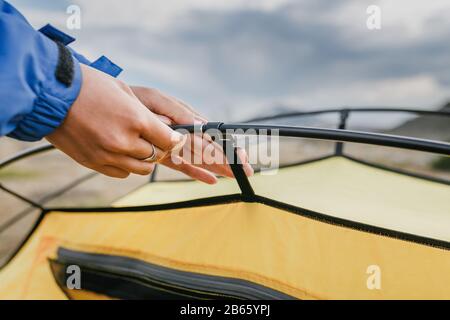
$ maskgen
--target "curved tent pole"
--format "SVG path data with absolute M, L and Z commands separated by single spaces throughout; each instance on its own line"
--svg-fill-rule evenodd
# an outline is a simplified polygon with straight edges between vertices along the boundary
M 248 123 L 252 122 L 274 120 L 292 117 L 310 116 L 317 115 L 333 113 L 341 113 L 345 111 L 349 113 L 372 113 L 370 112 L 379 113 L 409 113 L 418 115 L 429 116 L 437 116 L 450 117 L 450 111 L 432 111 L 416 109 L 389 108 L 335 108 L 333 109 L 320 110 L 310 111 L 295 111 L 283 113 L 279 114 L 253 118 L 244 121 L 244 123 Z
M 393 135 L 337 129 L 329 129 L 310 127 L 266 125 L 250 124 L 246 123 L 228 124 L 223 123 L 217 129 L 224 134 L 239 130 L 251 130 L 258 136 L 262 131 L 269 132 L 274 132 L 278 131 L 279 136 L 286 137 L 308 138 L 312 139 L 333 141 L 358 143 L 381 146 L 428 152 L 446 156 L 450 156 L 450 143 L 441 142 L 430 140 Z M 173 126 L 174 129 L 180 129 L 185 130 L 191 133 L 199 133 L 201 129 L 203 132 L 209 128 L 208 124 L 200 127 L 196 125 L 181 125 Z
M 1 169 L 7 166 L 20 160 L 36 154 L 42 153 L 56 148 L 53 145 L 49 144 L 44 144 L 46 145 L 41 145 L 34 147 L 26 149 L 12 156 L 1 161 L 0 162 L 0 169 Z
M 343 129 L 329 129 L 309 127 L 280 126 L 270 125 L 260 125 L 244 123 L 240 124 L 234 124 L 214 123 L 210 122 L 200 127 L 193 125 L 181 125 L 173 126 L 174 129 L 183 129 L 189 132 L 194 133 L 199 131 L 204 132 L 209 129 L 214 128 L 225 134 L 230 130 L 252 130 L 258 135 L 263 131 L 278 131 L 279 136 L 316 139 L 323 140 L 330 140 L 340 142 L 349 142 L 391 147 L 434 153 L 446 156 L 450 156 L 450 144 L 436 141 L 392 135 L 347 130 Z M 25 150 L 15 155 L 0 162 L 0 169 L 20 160 L 33 155 L 54 149 L 53 145 L 47 144 Z M 33 205 L 37 205 L 33 201 L 2 186 L 3 190 Z M 347 112 L 343 112 L 340 127 L 345 127 L 345 122 L 348 116 Z M 242 174 L 238 173 L 239 177 Z
M 174 129 L 183 129 L 192 133 L 199 132 L 204 132 L 209 129 L 214 128 L 225 134 L 230 131 L 241 130 L 252 130 L 258 135 L 263 131 L 277 131 L 280 136 L 316 139 L 321 140 L 330 140 L 340 142 L 346 142 L 359 143 L 428 152 L 446 156 L 450 156 L 450 144 L 436 141 L 392 135 L 347 130 L 343 129 L 329 129 L 309 127 L 280 126 L 270 125 L 260 125 L 244 123 L 240 124 L 234 124 L 214 123 L 210 122 L 199 127 L 195 125 L 181 125 L 173 126 Z M 0 162 L 0 169 L 20 160 L 33 155 L 54 149 L 54 146 L 47 144 L 25 150 L 15 155 Z M 244 186 L 249 184 L 245 175 L 241 165 L 231 167 L 235 175 L 241 177 L 239 183 L 242 190 L 252 190 Z M 34 206 L 40 208 L 40 205 L 29 199 L 1 185 L 1 189 Z M 348 116 L 347 112 L 343 112 L 342 114 L 340 127 L 345 127 L 345 122 Z
M 312 116 L 317 115 L 335 113 L 340 113 L 340 122 L 337 129 L 345 129 L 348 118 L 351 113 L 368 113 L 373 112 L 377 113 L 381 112 L 386 113 L 408 113 L 426 116 L 437 116 L 450 117 L 450 111 L 433 111 L 417 109 L 389 108 L 381 108 L 359 107 L 349 108 L 343 107 L 345 108 L 308 111 L 295 111 L 272 115 L 253 118 L 243 122 L 248 123 L 262 121 L 274 120 L 292 117 Z M 335 155 L 343 155 L 344 142 L 338 141 L 335 146 Z
M 1 190 L 29 204 L 31 206 L 16 214 L 9 220 L 0 225 L 0 234 L 33 211 L 33 209 L 45 210 L 43 205 L 86 181 L 98 174 L 95 172 L 91 172 L 83 176 L 57 190 L 43 197 L 37 201 L 34 201 L 17 192 L 6 187 L 0 183 L 0 190 Z M 54 145 L 48 144 L 38 146 L 26 149 L 0 162 L 0 170 L 9 165 L 28 157 L 55 149 Z
M 348 116 L 348 112 L 342 111 L 341 118 L 340 129 L 327 129 L 304 127 L 258 125 L 246 124 L 226 124 L 219 122 L 210 122 L 199 126 L 195 125 L 188 125 L 174 126 L 173 129 L 184 129 L 191 133 L 204 133 L 211 129 L 217 130 L 222 133 L 221 137 L 226 155 L 245 201 L 253 201 L 255 197 L 254 192 L 242 167 L 236 160 L 236 148 L 233 144 L 233 156 L 228 150 L 228 145 L 233 143 L 234 139 L 232 133 L 238 130 L 252 130 L 252 134 L 259 135 L 263 131 L 271 133 L 276 130 L 280 136 L 294 137 L 327 140 L 333 140 L 338 142 L 337 150 L 340 143 L 347 142 L 362 143 L 383 146 L 393 147 L 435 153 L 450 156 L 450 144 L 435 141 L 391 135 L 345 130 L 346 123 Z
M 245 129 L 254 129 L 258 135 L 262 130 L 278 130 L 280 136 L 329 140 L 340 142 L 350 142 L 392 147 L 413 150 L 429 152 L 439 154 L 446 156 L 450 156 L 450 144 L 441 142 L 398 136 L 382 134 L 345 130 L 345 121 L 348 119 L 341 119 L 340 129 L 326 129 L 302 127 L 277 126 L 241 124 L 224 124 L 220 123 L 217 127 L 223 134 L 228 130 Z M 0 162 L 0 169 L 6 168 L 5 167 L 27 157 L 54 149 L 54 146 L 48 144 L 30 148 L 18 153 Z M 351 112 L 407 112 L 425 115 L 445 116 L 450 118 L 450 112 L 426 111 L 407 109 L 387 109 L 356 108 L 347 110 Z M 276 116 L 261 118 L 252 121 L 276 119 L 292 116 L 313 115 L 334 112 L 343 112 L 344 109 L 335 109 L 310 112 L 298 112 Z M 43 208 L 40 203 L 36 203 L 17 194 L 18 198 L 25 198 L 23 200 L 42 209 L 40 215 L 33 228 L 26 238 L 23 240 L 22 245 L 27 241 L 44 216 L 47 209 Z M 182 126 L 174 126 L 173 129 L 182 128 L 191 132 L 195 132 L 196 126 L 192 125 L 186 125 Z M 248 181 L 247 179 L 241 165 L 234 168 Z M 3 190 L 11 193 L 10 190 L 2 186 Z M 15 254 L 8 260 L 9 262 Z
M 51 193 L 44 196 L 36 202 L 29 207 L 25 209 L 18 213 L 14 214 L 12 218 L 6 221 L 2 224 L 0 224 L 0 234 L 32 212 L 35 209 L 46 210 L 43 206 L 50 201 L 63 194 L 84 182 L 97 175 L 97 172 L 91 172 L 87 174 L 66 185 L 59 189 Z M 4 191 L 9 192 L 10 191 Z
M 337 112 L 341 113 L 348 112 L 349 115 L 354 112 L 400 112 L 413 113 L 423 115 L 429 115 L 450 117 L 450 112 L 438 111 L 431 111 L 411 109 L 379 108 L 342 108 L 340 109 L 335 109 L 321 110 L 306 112 L 298 112 L 286 113 L 278 115 L 258 118 L 246 121 L 239 127 L 244 129 L 248 124 L 248 122 L 253 121 L 277 119 L 295 116 L 305 116 Z M 52 144 L 45 144 L 35 147 L 29 148 L 1 161 L 0 162 L 0 169 L 9 165 L 15 162 L 33 155 L 51 150 L 55 148 Z M 308 136 L 301 136 L 301 129 L 328 130 L 327 138 L 323 139 L 345 142 L 357 142 L 355 141 L 346 141 L 342 140 L 338 137 L 332 137 L 332 129 L 325 129 L 313 128 L 280 126 L 280 128 L 287 128 L 291 129 L 295 128 L 299 128 L 299 133 L 294 135 L 286 135 L 304 138 L 308 138 Z M 376 135 L 385 136 L 388 135 L 356 131 L 350 131 L 344 130 L 347 132 L 357 132 L 359 136 L 364 135 L 371 135 L 372 137 Z M 194 125 L 183 125 L 181 126 L 173 126 L 174 129 L 181 128 L 194 132 Z M 401 139 L 415 140 L 420 141 L 421 139 L 408 138 L 400 136 L 395 136 Z M 345 122 L 343 125 L 341 117 L 341 122 L 339 126 L 340 130 L 345 129 Z M 261 129 L 270 127 L 275 128 L 278 126 L 260 126 Z M 225 126 L 236 127 L 236 125 L 227 125 Z M 368 142 L 362 141 L 359 143 L 370 143 Z M 346 117 L 344 121 L 348 121 Z M 428 150 L 420 150 L 424 152 Z M 397 147 L 402 148 L 402 145 Z M 443 154 L 448 155 L 448 152 Z M 428 151 L 433 153 L 435 151 Z
M 50 144 L 46 144 L 26 149 L 10 157 L 0 161 L 0 170 L 7 166 L 30 156 L 48 151 L 54 149 L 54 146 Z M 21 194 L 6 187 L 0 183 L 0 189 L 9 194 L 20 200 L 29 204 L 33 207 L 41 210 L 45 210 L 44 209 L 41 204 L 38 203 Z
M 2 190 L 7 193 L 20 200 L 27 203 L 31 206 L 37 209 L 44 210 L 44 208 L 38 203 L 16 192 L 6 187 L 0 183 L 0 190 Z

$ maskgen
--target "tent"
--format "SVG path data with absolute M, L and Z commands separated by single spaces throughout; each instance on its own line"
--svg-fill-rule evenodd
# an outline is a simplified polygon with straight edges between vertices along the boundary
M 450 143 L 401 136 L 346 130 L 346 122 L 349 114 L 360 112 L 408 112 L 416 114 L 450 117 L 450 113 L 412 110 L 378 109 L 340 109 L 323 111 L 318 113 L 338 112 L 341 120 L 338 129 L 257 124 L 276 117 L 238 124 L 210 123 L 200 129 L 214 128 L 222 132 L 231 129 L 255 129 L 258 134 L 263 129 L 277 129 L 281 136 L 334 141 L 335 148 L 332 154 L 284 166 L 274 175 L 259 173 L 247 180 L 239 163 L 231 165 L 236 179 L 222 179 L 213 187 L 193 181 L 152 181 L 135 190 L 106 207 L 79 207 L 47 208 L 2 185 L 2 189 L 41 209 L 40 217 L 21 246 L 0 271 L 0 299 L 308 299 L 450 299 L 450 182 L 376 164 L 347 155 L 344 148 L 349 142 L 427 152 L 450 157 Z M 51 150 L 51 145 L 23 152 L 2 162 L 1 168 L 38 153 Z M 193 126 L 182 126 L 191 132 L 197 129 Z M 72 276 L 80 271 L 80 283 Z

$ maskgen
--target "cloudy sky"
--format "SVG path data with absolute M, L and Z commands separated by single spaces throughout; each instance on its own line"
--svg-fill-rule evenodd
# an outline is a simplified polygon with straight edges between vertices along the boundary
M 200 0 L 135 0 L 131 1 L 103 0 L 11 0 L 28 18 L 36 28 L 49 22 L 78 38 L 73 47 L 93 60 L 103 53 L 125 69 L 121 77 L 127 82 L 155 87 L 188 101 L 212 119 L 236 120 L 269 113 L 278 105 L 302 110 L 324 107 L 357 106 L 381 106 L 437 108 L 450 97 L 450 1 L 446 0 L 333 0 L 232 0 L 222 1 Z M 381 8 L 381 30 L 370 30 L 366 27 L 367 7 L 374 4 Z M 67 6 L 75 4 L 81 8 L 81 30 L 67 30 Z

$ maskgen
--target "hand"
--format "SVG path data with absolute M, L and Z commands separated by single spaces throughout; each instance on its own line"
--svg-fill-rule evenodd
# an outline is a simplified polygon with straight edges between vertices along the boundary
M 156 89 L 137 86 L 130 86 L 131 89 L 135 95 L 141 102 L 144 105 L 151 111 L 159 116 L 162 121 L 169 125 L 178 124 L 192 124 L 205 123 L 209 120 L 202 116 L 190 106 L 186 103 L 176 98 L 163 93 Z
M 154 164 L 139 160 L 149 157 L 153 151 L 152 144 L 159 150 L 159 154 L 164 154 L 185 140 L 184 136 L 174 131 L 161 121 L 158 116 L 148 110 L 139 100 L 128 86 L 122 82 L 90 67 L 81 64 L 83 76 L 82 88 L 78 97 L 70 109 L 66 118 L 62 125 L 46 138 L 54 145 L 82 165 L 112 177 L 125 178 L 131 173 L 146 175 L 150 174 L 154 168 Z
M 161 161 L 162 164 L 171 168 L 182 172 L 193 178 L 209 183 L 216 183 L 216 178 L 213 173 L 224 176 L 233 177 L 233 173 L 225 160 L 218 162 L 212 163 L 211 159 L 205 159 L 205 156 L 212 154 L 211 149 L 214 149 L 215 159 L 224 159 L 222 148 L 216 143 L 205 137 L 201 137 L 197 135 L 190 135 L 178 157 L 172 154 L 172 157 L 167 157 Z M 199 124 L 207 122 L 206 118 L 201 115 L 190 106 L 184 102 L 161 92 L 155 89 L 135 86 L 130 87 L 139 100 L 154 113 L 158 115 L 160 119 L 169 125 L 178 124 Z M 248 157 L 243 149 L 239 149 L 238 154 L 243 166 L 244 170 L 249 177 L 253 174 L 253 170 L 248 161 Z M 186 159 L 192 159 L 196 156 L 206 161 L 194 164 Z

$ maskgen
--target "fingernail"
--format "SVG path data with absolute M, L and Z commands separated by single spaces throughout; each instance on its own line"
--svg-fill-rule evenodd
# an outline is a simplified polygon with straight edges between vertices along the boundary
M 209 122 L 204 118 L 200 117 L 196 115 L 194 115 L 194 124 L 203 124 Z
M 203 135 L 203 139 L 208 142 L 210 143 L 214 142 L 212 138 L 209 134 L 205 133 Z
M 172 141 L 174 142 L 174 146 L 172 147 L 172 151 L 177 151 L 181 149 L 184 145 L 187 139 L 187 135 L 183 135 L 176 131 L 173 131 L 172 136 Z
M 212 185 L 217 183 L 218 181 L 218 180 L 215 176 L 214 179 L 210 181 L 211 186 Z
M 242 148 L 238 148 L 238 153 L 239 157 L 243 164 L 249 163 L 248 162 L 249 160 L 247 152 Z
M 254 170 L 251 166 L 251 165 L 247 163 L 247 164 L 244 165 L 244 170 L 247 176 L 249 177 L 254 175 Z
M 161 121 L 167 125 L 170 125 L 168 126 L 172 125 L 172 120 L 169 118 L 165 116 L 159 115 L 158 116 L 158 117 L 160 120 Z
M 184 139 L 184 135 L 177 131 L 172 131 L 172 133 L 171 140 L 175 143 L 177 143 L 183 140 Z

